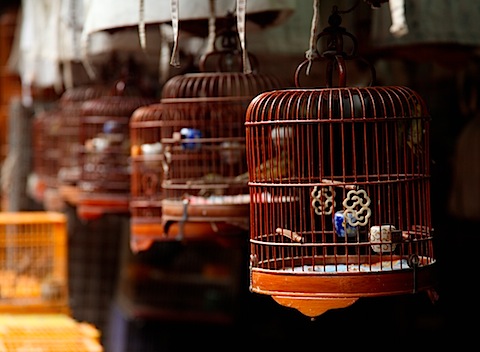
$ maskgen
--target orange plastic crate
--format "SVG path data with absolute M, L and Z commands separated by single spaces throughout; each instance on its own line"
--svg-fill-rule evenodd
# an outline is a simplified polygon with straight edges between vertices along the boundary
M 69 313 L 68 297 L 67 264 L 67 220 L 64 213 L 37 211 L 23 212 L 0 212 L 0 313 Z

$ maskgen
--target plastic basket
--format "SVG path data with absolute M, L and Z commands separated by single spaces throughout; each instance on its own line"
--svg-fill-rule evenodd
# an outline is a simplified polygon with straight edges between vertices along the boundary
M 67 271 L 67 249 L 66 245 L 67 221 L 64 213 L 36 211 L 30 212 L 0 212 L 0 313 L 69 313 Z

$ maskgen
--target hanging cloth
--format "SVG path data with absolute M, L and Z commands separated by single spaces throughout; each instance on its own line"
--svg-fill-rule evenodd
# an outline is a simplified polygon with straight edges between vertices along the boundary
M 32 102 L 31 91 L 32 87 L 48 88 L 53 87 L 61 90 L 62 84 L 62 77 L 59 68 L 58 21 L 61 3 L 61 0 L 23 0 L 18 24 L 19 28 L 16 33 L 14 48 L 9 59 L 9 67 L 21 77 L 23 102 L 25 106 L 30 106 Z

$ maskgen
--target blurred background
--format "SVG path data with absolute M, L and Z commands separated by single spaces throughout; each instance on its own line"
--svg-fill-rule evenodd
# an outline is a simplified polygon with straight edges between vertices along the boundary
M 460 347 L 474 341 L 479 310 L 475 283 L 479 241 L 480 205 L 480 133 L 478 104 L 480 76 L 480 1 L 460 0 L 350 1 L 319 0 L 246 1 L 244 50 L 253 55 L 256 71 L 282 79 L 285 87 L 295 87 L 295 72 L 310 48 L 314 5 L 319 3 L 316 29 L 326 28 L 334 5 L 343 10 L 342 25 L 357 38 L 359 54 L 375 66 L 377 85 L 406 85 L 423 96 L 431 114 L 430 137 L 431 206 L 438 275 L 437 298 L 434 302 L 424 293 L 360 299 L 349 307 L 331 310 L 312 320 L 294 309 L 278 305 L 271 297 L 249 292 L 249 255 L 248 228 L 226 241 L 164 241 L 161 236 L 142 237 L 145 217 L 151 216 L 135 198 L 137 190 L 115 170 L 115 185 L 127 182 L 123 193 L 116 188 L 98 188 L 96 170 L 84 168 L 88 156 L 78 145 L 101 142 L 75 116 L 90 116 L 92 125 L 97 120 L 117 121 L 112 130 L 123 124 L 125 138 L 134 139 L 131 122 L 152 119 L 149 114 L 133 117 L 137 109 L 160 101 L 163 88 L 171 78 L 202 72 L 202 56 L 211 49 L 211 31 L 228 27 L 237 9 L 235 0 L 143 1 L 43 0 L 1 1 L 0 10 L 0 146 L 2 211 L 49 210 L 64 212 L 68 218 L 68 281 L 71 312 L 74 319 L 91 323 L 99 329 L 105 351 L 176 351 L 191 346 L 220 350 L 237 347 L 258 350 L 260 345 L 271 348 L 336 347 L 414 348 L 439 346 L 449 341 Z M 358 67 L 349 72 L 349 80 L 356 86 L 369 85 L 363 71 Z M 97 100 L 90 106 L 74 107 L 73 103 L 89 101 L 107 96 L 120 96 L 120 100 Z M 135 152 L 129 148 L 126 168 L 132 171 Z M 178 23 L 172 19 L 172 3 L 178 5 Z M 76 139 L 77 149 L 68 154 L 66 145 Z M 211 3 L 216 13 L 212 21 Z M 398 6 L 395 16 L 392 7 Z

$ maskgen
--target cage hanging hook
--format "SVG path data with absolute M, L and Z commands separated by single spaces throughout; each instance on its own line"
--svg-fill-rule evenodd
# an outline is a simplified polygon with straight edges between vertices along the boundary
M 306 66 L 306 75 L 309 75 L 310 69 L 313 61 L 328 60 L 327 67 L 326 87 L 333 87 L 333 79 L 335 70 L 338 74 L 338 86 L 342 87 L 346 87 L 346 60 L 355 60 L 363 62 L 370 69 L 371 77 L 370 86 L 376 79 L 376 75 L 374 67 L 367 61 L 358 55 L 358 45 L 356 37 L 350 33 L 343 27 L 341 26 L 342 18 L 339 14 L 344 14 L 352 11 L 358 6 L 359 1 L 349 9 L 345 10 L 339 10 L 337 6 L 333 6 L 331 14 L 328 20 L 329 25 L 316 35 L 317 29 L 319 0 L 315 0 L 314 13 L 314 18 L 312 22 L 312 27 L 310 41 L 310 48 L 306 53 L 306 60 L 299 65 L 295 73 L 295 83 L 297 87 L 301 86 L 299 82 L 299 75 L 304 66 Z M 351 40 L 352 46 L 351 50 L 347 53 L 344 49 L 344 38 Z M 326 39 L 326 48 L 322 53 L 318 49 L 319 43 L 322 37 Z

